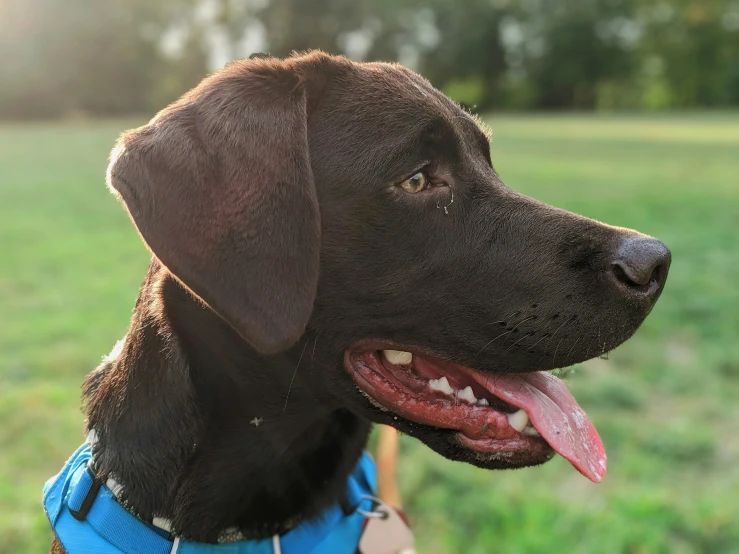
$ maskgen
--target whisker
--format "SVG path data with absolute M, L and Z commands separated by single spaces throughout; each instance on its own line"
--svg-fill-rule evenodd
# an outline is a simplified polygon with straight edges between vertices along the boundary
M 566 358 L 569 358 L 570 355 L 573 350 L 580 340 L 582 336 L 578 336 L 576 340 L 571 347 L 567 353 Z
M 594 334 L 593 334 L 591 339 L 587 350 L 589 356 L 591 354 L 590 353 L 594 351 L 593 348 L 594 343 L 596 346 L 596 351 L 597 349 L 597 344 L 598 336 Z
M 496 340 L 501 337 L 508 334 L 513 333 L 521 325 L 526 322 L 536 318 L 536 316 L 530 316 L 525 318 L 519 322 L 516 326 L 509 330 L 500 334 L 486 344 L 481 349 L 476 355 L 476 357 L 480 355 L 486 348 Z M 517 314 L 521 313 L 519 310 L 507 318 L 509 319 Z
M 532 332 L 529 332 L 521 337 L 520 339 L 507 348 L 504 352 L 504 353 L 509 351 L 511 349 L 517 345 L 523 340 L 527 338 L 532 335 Z
M 508 316 L 503 320 L 500 320 L 483 325 L 486 326 L 503 323 L 507 323 L 511 318 L 516 316 L 522 312 L 519 310 L 514 312 Z
M 321 332 L 317 333 L 315 338 L 311 356 L 311 360 L 310 371 L 311 373 L 313 369 L 313 365 L 317 343 L 317 341 L 318 337 L 320 333 Z
M 500 334 L 483 346 L 480 350 L 476 355 L 476 357 L 480 355 L 482 351 L 499 338 L 505 335 L 510 334 L 513 330 L 512 328 L 511 330 L 504 332 Z
M 573 320 L 569 319 L 563 322 L 555 331 L 551 336 L 545 348 L 544 354 L 542 354 L 542 357 L 538 360 L 540 361 L 543 359 L 553 339 L 556 335 L 566 324 L 571 322 Z
M 564 340 L 564 337 L 561 337 L 559 341 L 556 348 L 555 347 L 554 353 L 552 359 L 552 365 L 555 365 L 556 355 L 560 345 L 561 345 L 562 340 Z
M 519 385 L 519 392 L 526 383 L 527 385 L 527 382 L 528 374 L 524 374 L 523 379 L 522 379 L 520 384 Z
M 284 406 L 281 414 L 284 414 L 288 403 L 291 390 L 299 366 L 302 360 L 302 358 L 305 352 L 306 346 L 307 348 L 308 341 L 306 340 L 302 351 L 299 359 L 292 376 L 287 394 Z
M 532 348 L 538 344 L 542 341 L 550 337 L 551 335 L 545 333 L 545 334 L 542 335 L 541 338 L 531 345 L 530 344 L 529 348 Z
M 531 320 L 536 319 L 536 316 L 529 316 L 529 317 L 524 319 L 517 324 L 512 330 L 513 331 L 514 331 L 522 324 L 526 322 Z
M 483 325 L 484 327 L 487 326 L 499 324 L 504 324 L 507 322 L 504 320 L 498 320 L 500 321 L 496 321 L 488 323 Z

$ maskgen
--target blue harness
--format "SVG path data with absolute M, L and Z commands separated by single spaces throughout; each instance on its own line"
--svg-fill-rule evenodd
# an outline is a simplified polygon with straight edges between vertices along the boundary
M 215 544 L 193 542 L 172 537 L 169 533 L 136 517 L 119 504 L 111 490 L 92 475 L 90 467 L 91 453 L 90 443 L 85 443 L 75 452 L 58 475 L 51 478 L 44 486 L 44 509 L 57 537 L 69 554 L 312 554 L 324 553 L 352 554 L 356 551 L 365 523 L 363 512 L 372 511 L 373 503 L 372 496 L 376 487 L 375 465 L 368 453 L 364 452 L 347 483 L 347 497 L 351 510 L 348 514 L 338 503 L 326 510 L 318 520 L 304 523 L 280 537 Z

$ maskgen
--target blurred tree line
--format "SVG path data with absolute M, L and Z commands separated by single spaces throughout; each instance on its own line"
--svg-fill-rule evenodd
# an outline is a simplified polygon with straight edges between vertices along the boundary
M 739 0 L 166 0 L 0 0 L 0 118 L 29 118 L 152 113 L 228 61 L 258 51 L 280 56 L 314 47 L 364 60 L 396 60 L 417 70 L 456 100 L 479 109 L 667 109 L 739 105 Z

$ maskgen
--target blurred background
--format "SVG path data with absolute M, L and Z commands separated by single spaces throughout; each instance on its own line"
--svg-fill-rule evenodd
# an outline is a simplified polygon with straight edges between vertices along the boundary
M 673 250 L 672 272 L 661 300 L 638 334 L 608 357 L 577 366 L 567 380 L 600 431 L 609 455 L 609 472 L 602 485 L 592 485 L 559 458 L 540 468 L 509 472 L 487 472 L 445 460 L 411 439 L 402 438 L 399 481 L 404 503 L 416 530 L 420 553 L 739 553 L 739 140 L 739 2 L 726 0 L 158 0 L 0 0 L 0 553 L 44 553 L 51 536 L 40 503 L 42 482 L 56 472 L 82 439 L 79 387 L 83 377 L 124 333 L 148 260 L 147 252 L 125 214 L 103 186 L 107 155 L 118 133 L 143 122 L 206 75 L 232 59 L 263 51 L 280 56 L 314 47 L 362 60 L 396 60 L 422 73 L 448 95 L 481 115 L 493 129 L 493 162 L 509 186 L 550 203 L 616 225 L 636 228 L 664 240 Z

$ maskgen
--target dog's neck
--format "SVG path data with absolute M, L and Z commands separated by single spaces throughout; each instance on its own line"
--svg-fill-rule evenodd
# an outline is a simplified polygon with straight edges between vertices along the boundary
M 193 540 L 215 542 L 226 528 L 237 527 L 247 538 L 262 538 L 286 531 L 304 519 L 315 517 L 344 494 L 346 480 L 366 443 L 369 424 L 320 397 L 298 370 L 309 337 L 302 341 L 290 352 L 268 358 L 261 357 L 213 312 L 193 298 L 154 260 L 136 304 L 129 332 L 119 354 L 107 360 L 86 379 L 85 390 L 89 428 L 95 430 L 97 438 L 94 454 L 98 474 L 113 477 L 123 485 L 123 502 L 144 520 L 161 517 L 171 520 L 174 533 Z

